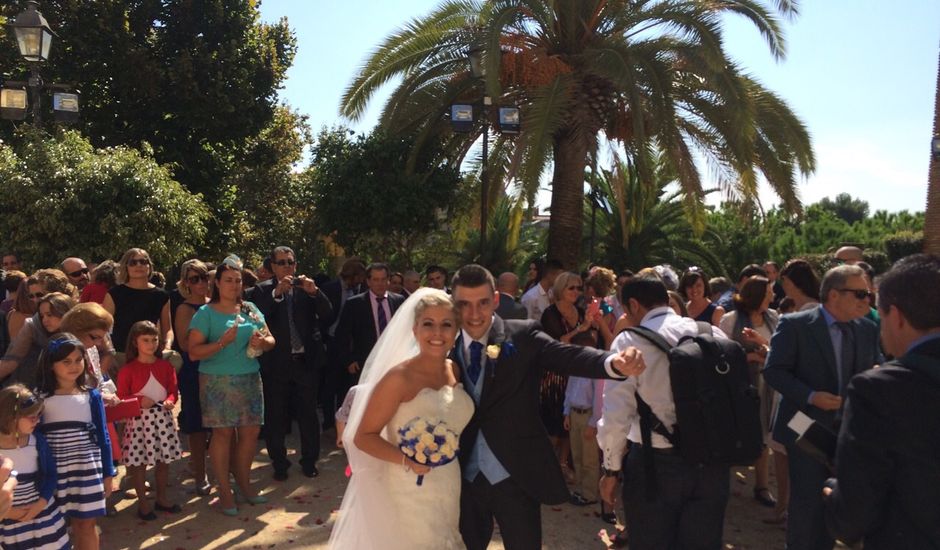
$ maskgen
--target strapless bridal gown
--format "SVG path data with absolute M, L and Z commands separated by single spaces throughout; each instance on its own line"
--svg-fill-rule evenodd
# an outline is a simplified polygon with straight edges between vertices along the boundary
M 456 459 L 448 464 L 434 468 L 424 476 L 422 485 L 418 486 L 416 473 L 403 470 L 402 465 L 375 461 L 365 471 L 357 470 L 355 466 L 344 499 L 344 504 L 336 523 L 330 545 L 333 550 L 377 550 L 464 549 L 459 532 L 459 509 L 461 482 L 460 466 Z M 472 399 L 459 384 L 453 387 L 444 386 L 437 390 L 424 387 L 411 401 L 401 403 L 382 435 L 397 447 L 399 441 L 398 430 L 415 418 L 441 420 L 458 436 L 472 417 L 474 407 Z

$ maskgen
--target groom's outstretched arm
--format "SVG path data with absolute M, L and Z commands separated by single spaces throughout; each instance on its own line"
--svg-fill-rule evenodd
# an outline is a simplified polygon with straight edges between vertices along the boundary
M 596 379 L 600 378 L 621 379 L 641 374 L 645 368 L 641 352 L 636 347 L 629 347 L 621 351 L 614 353 L 587 347 L 561 343 L 539 329 L 534 323 L 530 330 L 530 334 L 535 340 L 538 353 L 536 360 L 541 367 L 563 374 Z

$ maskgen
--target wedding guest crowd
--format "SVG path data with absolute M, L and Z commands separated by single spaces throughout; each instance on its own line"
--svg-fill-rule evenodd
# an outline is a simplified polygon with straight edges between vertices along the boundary
M 637 266 L 638 272 L 593 264 L 579 275 L 551 259 L 528 262 L 523 276 L 504 271 L 495 279 L 494 317 L 537 320 L 546 334 L 566 344 L 616 351 L 637 344 L 646 356 L 647 372 L 627 381 L 588 379 L 547 370 L 539 372 L 539 428 L 551 437 L 553 466 L 563 473 L 571 505 L 598 506 L 597 518 L 612 525 L 623 508 L 616 544 L 637 548 L 719 548 L 729 488 L 728 467 L 697 469 L 681 462 L 676 445 L 653 433 L 657 475 L 672 476 L 653 501 L 642 491 L 644 464 L 635 395 L 641 395 L 669 429 L 677 429 L 666 354 L 622 334 L 624 327 L 652 326 L 673 344 L 696 331 L 694 320 L 713 325 L 714 334 L 742 346 L 759 407 L 764 449 L 756 461 L 748 499 L 768 509 L 764 522 L 786 526 L 787 549 L 831 549 L 836 539 L 851 543 L 863 538 L 867 548 L 917 548 L 940 544 L 940 533 L 931 520 L 940 480 L 929 450 L 937 430 L 913 433 L 916 423 L 933 419 L 939 354 L 931 347 L 940 323 L 935 316 L 940 260 L 925 255 L 903 260 L 880 279 L 855 247 L 842 247 L 834 254 L 837 266 L 823 273 L 803 258 L 745 265 L 734 284 L 699 267 Z M 0 379 L 21 412 L 8 418 L 0 409 L 1 453 L 36 466 L 20 468 L 20 489 L 0 489 L 0 512 L 9 507 L 0 535 L 3 547 L 55 548 L 66 535 L 77 548 L 97 548 L 96 518 L 107 513 L 115 466 L 125 467 L 138 501 L 136 512 L 146 522 L 182 510 L 166 490 L 167 465 L 189 450 L 188 477 L 197 496 L 217 495 L 221 514 L 237 515 L 241 506 L 267 502 L 248 477 L 262 431 L 274 481 L 286 480 L 294 453 L 304 477 L 317 477 L 322 433 L 333 430 L 341 403 L 349 402 L 367 357 L 401 304 L 422 285 L 451 293 L 457 288 L 443 265 L 394 271 L 388 264 L 349 258 L 329 282 L 301 272 L 294 249 L 278 245 L 253 272 L 232 255 L 217 264 L 193 258 L 177 266 L 156 266 L 145 249 L 131 247 L 116 261 L 66 257 L 53 268 L 25 271 L 17 253 L 4 254 Z M 840 438 L 836 455 L 828 463 L 809 451 L 790 421 L 805 417 Z M 34 544 L 27 524 L 39 517 L 70 526 Z M 64 465 L 74 451 L 80 453 L 91 480 L 77 488 L 69 481 L 85 474 Z M 180 275 L 165 288 L 152 281 L 159 268 Z M 80 450 L 69 450 L 61 444 L 65 437 L 81 438 Z M 289 450 L 287 434 L 295 430 L 300 448 Z M 145 483 L 148 465 L 156 472 L 152 486 Z M 887 354 L 897 360 L 873 372 Z M 178 366 L 168 362 L 171 350 L 179 354 Z M 84 418 L 81 430 L 69 421 Z

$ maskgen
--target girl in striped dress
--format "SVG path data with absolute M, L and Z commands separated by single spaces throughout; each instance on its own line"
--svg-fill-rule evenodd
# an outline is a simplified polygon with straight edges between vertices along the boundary
M 105 424 L 105 416 L 101 393 L 96 389 L 89 388 L 87 378 L 85 346 L 71 333 L 61 333 L 50 340 L 40 357 L 40 388 L 43 393 L 44 407 L 39 428 L 46 436 L 57 466 L 58 479 L 55 497 L 69 521 L 73 546 L 83 550 L 99 548 L 96 527 L 96 518 L 105 515 L 105 500 L 111 489 L 111 479 L 115 474 L 111 453 L 111 443 Z
M 40 434 L 33 434 L 43 407 L 42 401 L 19 383 L 0 390 L 0 452 L 13 461 L 18 473 L 18 483 L 14 493 L 13 507 L 0 524 L 0 546 L 6 550 L 58 550 L 71 548 L 65 526 L 64 517 L 54 495 L 57 481 L 55 462 L 45 438 Z

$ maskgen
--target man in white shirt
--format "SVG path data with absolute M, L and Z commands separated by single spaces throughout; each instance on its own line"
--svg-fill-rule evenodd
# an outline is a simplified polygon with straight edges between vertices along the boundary
M 686 463 L 664 436 L 654 432 L 651 437 L 657 491 L 655 495 L 646 495 L 646 478 L 636 392 L 643 398 L 657 418 L 671 428 L 677 421 L 670 380 L 668 356 L 645 338 L 623 331 L 614 340 L 611 350 L 615 352 L 630 347 L 640 349 L 648 367 L 639 377 L 605 381 L 602 416 L 598 424 L 598 442 L 603 453 L 601 497 L 612 506 L 616 500 L 616 488 L 624 471 L 623 498 L 627 527 L 637 527 L 629 532 L 631 550 L 706 548 L 721 548 L 724 515 L 729 491 L 729 467 L 717 465 L 693 466 Z M 621 290 L 621 302 L 631 322 L 656 332 L 673 346 L 683 337 L 697 335 L 698 327 L 694 320 L 677 315 L 668 305 L 668 295 L 664 283 L 655 275 L 644 275 L 631 279 Z M 725 338 L 719 329 L 713 329 L 713 336 Z
M 539 283 L 530 288 L 522 297 L 520 301 L 523 306 L 525 306 L 528 313 L 528 319 L 536 321 L 541 321 L 541 315 L 551 304 L 549 292 L 553 285 L 557 275 L 563 271 L 561 264 L 556 260 L 548 260 L 543 267 Z

